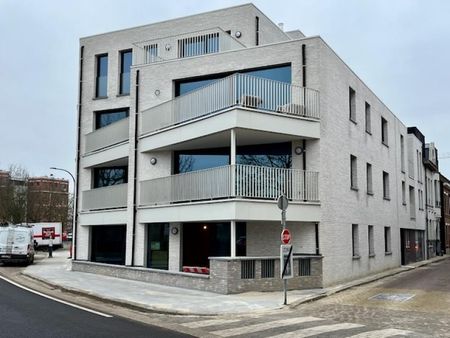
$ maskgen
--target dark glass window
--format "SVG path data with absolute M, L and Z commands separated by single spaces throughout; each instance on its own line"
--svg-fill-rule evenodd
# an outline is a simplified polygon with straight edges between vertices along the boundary
M 94 169 L 94 183 L 92 187 L 97 188 L 127 183 L 128 177 L 128 168 L 124 166 L 120 167 L 95 168 Z
M 108 67 L 108 56 L 107 54 L 105 55 L 101 55 L 97 56 L 97 64 L 96 85 L 96 97 L 106 97 L 107 95 L 107 89 Z
M 109 125 L 115 122 L 128 117 L 129 115 L 129 110 L 127 109 L 122 109 L 118 110 L 114 110 L 102 111 L 95 112 L 95 129 L 99 129 Z
M 93 226 L 91 234 L 91 260 L 94 262 L 123 265 L 125 264 L 125 248 L 126 230 L 126 226 L 122 225 L 110 226 L 103 225 L 101 226 Z
M 122 51 L 120 54 L 121 65 L 120 72 L 120 94 L 129 94 L 130 92 L 130 68 L 132 64 L 132 52 L 133 51 L 130 50 L 126 51 Z
M 243 70 L 238 73 L 246 74 L 267 79 L 279 81 L 291 84 L 291 65 L 286 65 L 284 66 L 278 66 L 261 69 Z M 176 82 L 176 96 L 182 95 L 199 88 L 207 85 L 217 80 L 228 76 L 233 73 L 224 73 L 222 74 L 214 74 L 207 77 L 197 78 L 195 79 L 183 80 Z
M 237 147 L 236 163 L 241 164 L 272 167 L 283 168 L 291 168 L 291 143 L 285 143 L 259 145 L 243 146 Z M 201 149 L 197 150 L 181 151 L 175 152 L 175 166 L 174 170 L 175 174 L 217 167 L 230 164 L 230 148 Z
M 148 224 L 148 231 L 147 254 L 147 267 L 151 268 L 158 269 L 168 270 L 169 236 L 169 224 L 165 223 L 157 223 L 155 224 Z

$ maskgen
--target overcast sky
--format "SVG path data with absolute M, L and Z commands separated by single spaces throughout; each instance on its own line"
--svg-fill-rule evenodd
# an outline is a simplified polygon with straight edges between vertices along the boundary
M 75 172 L 76 115 L 79 37 L 141 25 L 244 3 L 248 1 L 195 0 L 133 1 L 113 0 L 43 1 L 0 0 L 0 169 L 5 169 L 11 164 L 22 165 L 33 175 L 50 175 L 49 166 L 59 166 Z M 441 154 L 450 152 L 449 88 L 450 80 L 450 1 L 424 0 L 330 1 L 283 1 L 255 0 L 254 3 L 276 23 L 283 22 L 286 30 L 301 29 L 307 36 L 319 34 L 407 126 L 417 126 L 426 137 L 427 142 L 435 141 Z M 440 160 L 441 171 L 450 178 L 450 158 Z M 65 177 L 64 172 L 54 176 Z

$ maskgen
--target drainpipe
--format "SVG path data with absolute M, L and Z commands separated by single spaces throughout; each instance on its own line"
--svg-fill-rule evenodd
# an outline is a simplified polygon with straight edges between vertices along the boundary
M 72 240 L 73 260 L 76 260 L 77 246 L 77 238 L 78 212 L 79 188 L 80 182 L 79 184 L 80 160 L 80 154 L 81 124 L 82 102 L 83 71 L 84 46 L 81 46 L 80 51 L 80 58 L 79 65 L 80 69 L 79 78 L 79 86 L 78 111 L 77 136 L 77 142 L 76 165 L 76 178 L 74 188 L 74 226 L 72 230 L 72 234 L 73 236 Z
M 302 43 L 302 78 L 303 102 L 303 106 L 304 114 L 306 111 L 306 53 L 306 45 Z M 303 183 L 304 194 L 303 194 L 305 203 L 307 201 L 306 196 L 306 163 L 306 141 L 304 138 L 302 141 L 302 147 L 303 151 L 302 158 L 303 165 L 304 185 Z
M 135 93 L 136 91 L 135 100 L 135 117 L 134 140 L 134 163 L 133 186 L 133 207 L 132 230 L 132 251 L 131 266 L 134 266 L 135 254 L 135 240 L 137 212 L 137 176 L 138 154 L 138 139 L 139 105 L 139 69 L 136 72 Z

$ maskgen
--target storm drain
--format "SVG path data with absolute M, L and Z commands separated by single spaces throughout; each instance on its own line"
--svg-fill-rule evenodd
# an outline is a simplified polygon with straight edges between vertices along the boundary
M 403 302 L 407 301 L 411 299 L 416 295 L 412 294 L 393 294 L 385 293 L 381 293 L 379 294 L 378 294 L 369 298 L 369 300 L 381 300 L 386 301 Z

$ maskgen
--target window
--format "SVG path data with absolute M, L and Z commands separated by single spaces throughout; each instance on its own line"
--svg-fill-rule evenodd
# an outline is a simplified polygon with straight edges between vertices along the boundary
M 356 94 L 354 90 L 350 87 L 349 88 L 349 118 L 351 121 L 356 123 L 356 105 L 355 98 Z
M 365 102 L 365 128 L 367 133 L 371 134 L 371 107 L 369 103 Z
M 388 173 L 383 171 L 383 198 L 387 200 L 390 200 L 389 181 L 389 175 Z
M 280 168 L 291 168 L 292 155 L 292 147 L 290 142 L 285 143 L 281 143 L 261 145 L 239 146 L 236 150 L 236 163 L 240 164 Z M 228 146 L 227 148 L 196 149 L 197 150 L 179 151 L 175 152 L 174 157 L 174 173 L 177 174 L 222 166 L 230 164 L 230 150 Z
M 351 189 L 357 190 L 358 189 L 357 184 L 357 159 L 355 156 L 351 155 L 350 156 L 350 173 Z
M 404 174 L 405 170 L 405 153 L 404 136 L 402 135 L 400 135 L 400 139 L 401 155 L 401 170 Z
M 126 50 L 128 51 L 124 51 L 120 52 L 120 84 L 119 93 L 123 95 L 129 94 L 130 92 L 130 69 L 132 62 L 132 51 L 130 50 Z
M 372 195 L 373 195 L 372 177 L 372 165 L 368 163 L 366 165 L 366 170 L 367 188 L 367 194 Z
M 385 254 L 390 254 L 391 252 L 391 231 L 390 227 L 384 227 L 384 236 L 385 250 Z
M 126 183 L 128 182 L 128 167 L 124 166 L 112 167 L 94 168 L 94 177 L 93 188 L 98 188 L 108 186 L 116 185 Z
M 388 146 L 388 124 L 387 120 L 382 117 L 381 118 L 381 135 L 382 143 L 387 146 Z
M 127 108 L 123 109 L 115 110 L 99 111 L 95 112 L 95 128 L 96 130 L 104 127 L 120 120 L 128 117 L 129 116 L 129 112 Z
M 105 55 L 101 55 L 97 56 L 97 60 L 96 81 L 96 97 L 98 98 L 102 98 L 107 97 L 107 89 L 108 67 L 108 56 L 106 53 Z
M 373 257 L 375 256 L 374 239 L 374 227 L 371 225 L 369 225 L 368 228 L 368 243 L 369 253 L 369 257 Z
M 406 185 L 404 181 L 402 181 L 402 204 L 405 205 L 406 205 Z
M 422 166 L 423 165 L 422 158 L 422 154 L 419 150 L 418 157 L 418 178 L 417 178 L 419 183 L 420 183 L 424 182 L 422 180 L 423 171 Z
M 352 224 L 352 254 L 354 258 L 359 258 L 359 241 L 358 224 Z
M 255 19 L 256 29 L 256 39 L 255 37 L 256 46 L 260 45 L 259 44 L 259 18 L 257 15 Z
M 205 35 L 190 37 L 178 40 L 178 57 L 182 58 L 219 52 L 219 33 L 212 33 Z
M 416 217 L 416 212 L 415 197 L 415 193 L 414 188 L 413 186 L 409 186 L 409 191 L 410 209 L 410 217 L 411 219 L 415 219 Z

